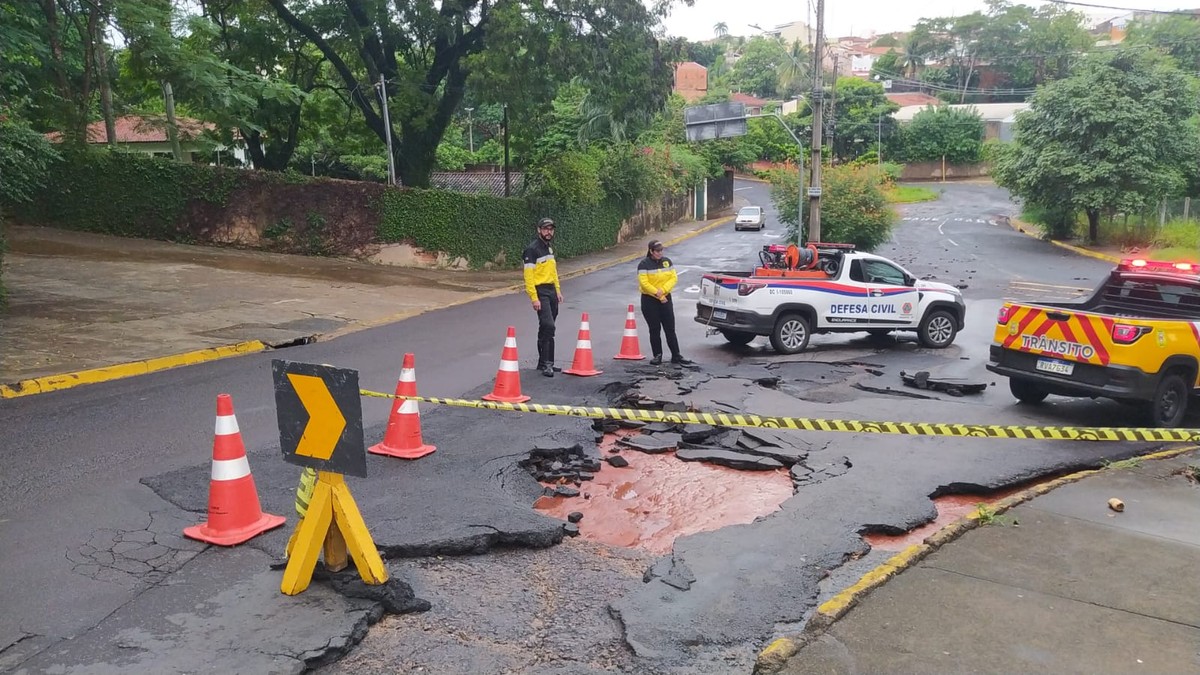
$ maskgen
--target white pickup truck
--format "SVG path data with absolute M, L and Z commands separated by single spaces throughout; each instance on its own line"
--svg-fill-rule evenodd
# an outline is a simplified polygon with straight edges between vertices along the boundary
M 768 336 L 776 352 L 792 355 L 805 349 L 812 333 L 857 332 L 885 335 L 894 331 L 916 331 L 921 345 L 930 348 L 948 347 L 965 324 L 965 304 L 960 290 L 947 284 L 920 280 L 889 259 L 855 250 L 854 245 L 819 243 L 802 248 L 778 245 L 765 246 L 760 254 L 761 266 L 749 272 L 713 272 L 703 276 L 695 321 L 723 334 L 730 343 L 745 345 L 759 335 Z

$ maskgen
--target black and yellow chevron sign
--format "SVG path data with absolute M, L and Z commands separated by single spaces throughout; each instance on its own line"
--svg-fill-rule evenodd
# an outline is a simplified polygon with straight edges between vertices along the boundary
M 736 428 L 765 428 L 820 432 L 868 433 L 905 435 L 1038 440 L 1200 442 L 1200 429 L 1177 429 L 1126 427 L 1084 427 L 1017 425 L 983 425 L 822 419 L 705 412 L 681 412 L 525 403 L 513 403 L 429 397 L 398 397 L 392 394 L 361 390 L 363 396 L 386 398 L 402 398 L 419 402 L 456 407 L 599 419 L 698 424 Z

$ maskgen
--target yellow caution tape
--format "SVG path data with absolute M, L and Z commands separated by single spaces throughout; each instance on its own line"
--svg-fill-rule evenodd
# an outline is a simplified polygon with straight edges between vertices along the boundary
M 1200 429 L 1131 428 L 1117 427 L 1064 427 L 1021 425 L 987 425 L 841 420 L 700 412 L 678 412 L 544 404 L 514 403 L 428 397 L 411 397 L 364 390 L 359 390 L 363 396 L 407 400 L 456 407 L 587 418 L 710 425 L 734 428 L 764 428 L 827 432 L 870 433 L 907 435 L 1042 440 L 1200 442 Z
M 315 489 L 317 474 L 316 470 L 310 467 L 304 467 L 301 476 L 296 492 L 295 509 L 300 518 L 304 518 Z

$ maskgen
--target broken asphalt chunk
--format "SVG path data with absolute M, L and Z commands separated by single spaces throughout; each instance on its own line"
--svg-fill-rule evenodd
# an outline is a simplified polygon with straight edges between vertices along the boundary
M 571 523 L 576 523 L 580 522 L 583 518 L 584 513 L 576 511 L 568 514 L 568 521 Z
M 718 449 L 702 450 L 686 449 L 677 451 L 676 458 L 685 461 L 698 461 L 716 464 L 740 470 L 773 470 L 785 466 L 780 462 L 772 457 L 759 456 Z
M 678 431 L 678 424 L 666 422 L 653 422 L 646 425 L 643 429 L 644 432 L 658 434 L 670 433 Z
M 611 466 L 617 468 L 621 468 L 629 466 L 629 462 L 623 457 L 619 455 L 613 455 L 606 458 L 607 463 Z
M 928 371 L 919 371 L 915 373 L 908 373 L 901 371 L 900 375 L 903 383 L 908 386 L 925 390 L 938 391 L 957 396 L 968 394 L 977 394 L 983 392 L 987 387 L 986 383 L 974 382 L 963 378 L 947 377 L 932 377 Z
M 640 436 L 628 438 L 623 438 L 618 440 L 619 445 L 650 454 L 660 454 L 675 450 L 678 446 L 677 440 L 667 438 L 669 434 L 664 434 L 657 436 Z
M 681 440 L 690 443 L 699 443 L 719 433 L 718 429 L 712 426 L 705 424 L 688 424 L 683 427 Z
M 580 495 L 580 491 L 577 489 L 565 486 L 559 486 L 555 488 L 554 493 L 556 496 L 569 497 L 576 497 Z
M 580 532 L 578 525 L 571 523 L 564 523 L 562 527 L 564 534 L 571 537 L 575 537 L 579 536 Z

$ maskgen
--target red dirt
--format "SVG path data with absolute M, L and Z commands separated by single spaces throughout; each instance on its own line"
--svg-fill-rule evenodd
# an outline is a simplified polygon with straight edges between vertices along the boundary
M 542 497 L 533 506 L 541 512 L 565 520 L 573 510 L 585 514 L 579 525 L 582 538 L 614 546 L 638 548 L 658 554 L 668 553 L 677 537 L 703 531 L 712 531 L 729 525 L 750 523 L 756 518 L 774 511 L 794 492 L 786 468 L 771 472 L 743 471 L 697 462 L 686 462 L 676 459 L 673 453 L 652 455 L 626 449 L 620 452 L 630 463 L 630 467 L 614 468 L 605 463 L 592 481 L 583 481 L 580 497 Z M 607 435 L 600 448 L 604 456 L 611 456 L 610 448 L 615 447 L 616 436 Z

